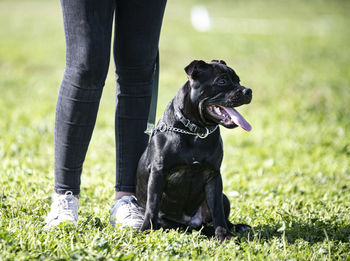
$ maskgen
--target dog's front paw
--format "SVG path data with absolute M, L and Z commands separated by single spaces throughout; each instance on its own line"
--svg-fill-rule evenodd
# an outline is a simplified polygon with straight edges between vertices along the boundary
M 151 229 L 151 227 L 149 223 L 150 222 L 144 222 L 140 228 L 139 229 L 140 232 L 143 232 L 147 230 Z
M 139 230 L 139 231 L 144 232 L 142 231 L 157 229 L 156 223 L 157 223 L 154 219 L 153 222 L 151 218 L 146 218 L 146 216 L 142 225 Z
M 236 237 L 230 232 L 226 228 L 219 226 L 215 229 L 215 236 L 220 242 L 224 242 L 226 240 L 230 240 L 234 238 L 237 243 L 239 243 L 239 239 Z
M 251 226 L 244 224 L 234 224 L 233 227 L 234 227 L 234 231 L 237 233 L 243 233 L 247 231 L 251 230 Z

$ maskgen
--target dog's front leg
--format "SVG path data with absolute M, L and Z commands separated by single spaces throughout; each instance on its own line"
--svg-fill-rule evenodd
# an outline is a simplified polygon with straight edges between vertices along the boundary
M 158 168 L 152 168 L 148 181 L 147 198 L 145 213 L 144 221 L 142 227 L 141 225 L 140 231 L 144 231 L 150 229 L 157 229 L 157 221 L 159 209 L 159 205 L 161 198 L 163 190 L 163 175 L 162 171 Z
M 222 192 L 223 188 L 221 175 L 219 174 L 208 183 L 205 188 L 206 198 L 207 203 L 212 219 L 214 227 L 215 233 L 215 237 L 222 242 L 227 239 L 230 239 L 234 236 L 230 232 L 225 221 L 225 217 L 223 205 L 223 196 Z

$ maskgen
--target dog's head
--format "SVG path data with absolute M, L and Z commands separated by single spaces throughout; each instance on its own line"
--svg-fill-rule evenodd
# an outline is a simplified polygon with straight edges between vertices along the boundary
M 190 86 L 189 91 L 189 98 L 192 106 L 194 106 L 200 115 L 201 121 L 204 125 L 220 124 L 227 128 L 233 128 L 239 126 L 248 131 L 251 131 L 251 126 L 235 108 L 244 104 L 250 104 L 252 97 L 252 90 L 240 85 L 240 80 L 234 70 L 227 66 L 225 62 L 221 60 L 214 60 L 209 63 L 207 63 L 201 60 L 195 60 L 184 68 L 189 80 L 188 85 Z

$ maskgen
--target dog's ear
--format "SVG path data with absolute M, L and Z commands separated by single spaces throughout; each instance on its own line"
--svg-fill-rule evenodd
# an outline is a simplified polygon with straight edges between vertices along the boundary
M 221 60 L 213 60 L 210 62 L 219 63 L 225 65 L 227 65 L 225 61 Z
M 208 64 L 205 62 L 201 60 L 194 60 L 188 65 L 184 68 L 185 71 L 189 78 L 193 79 L 197 79 L 196 78 L 200 72 L 208 68 Z

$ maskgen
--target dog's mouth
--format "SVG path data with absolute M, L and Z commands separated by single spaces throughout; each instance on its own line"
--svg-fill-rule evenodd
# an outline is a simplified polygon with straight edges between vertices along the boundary
M 227 107 L 220 105 L 209 105 L 208 107 L 207 105 L 207 110 L 210 116 L 217 122 L 228 128 L 232 128 L 238 126 L 242 128 L 247 131 L 249 131 L 253 128 L 251 126 L 238 111 L 233 108 Z

